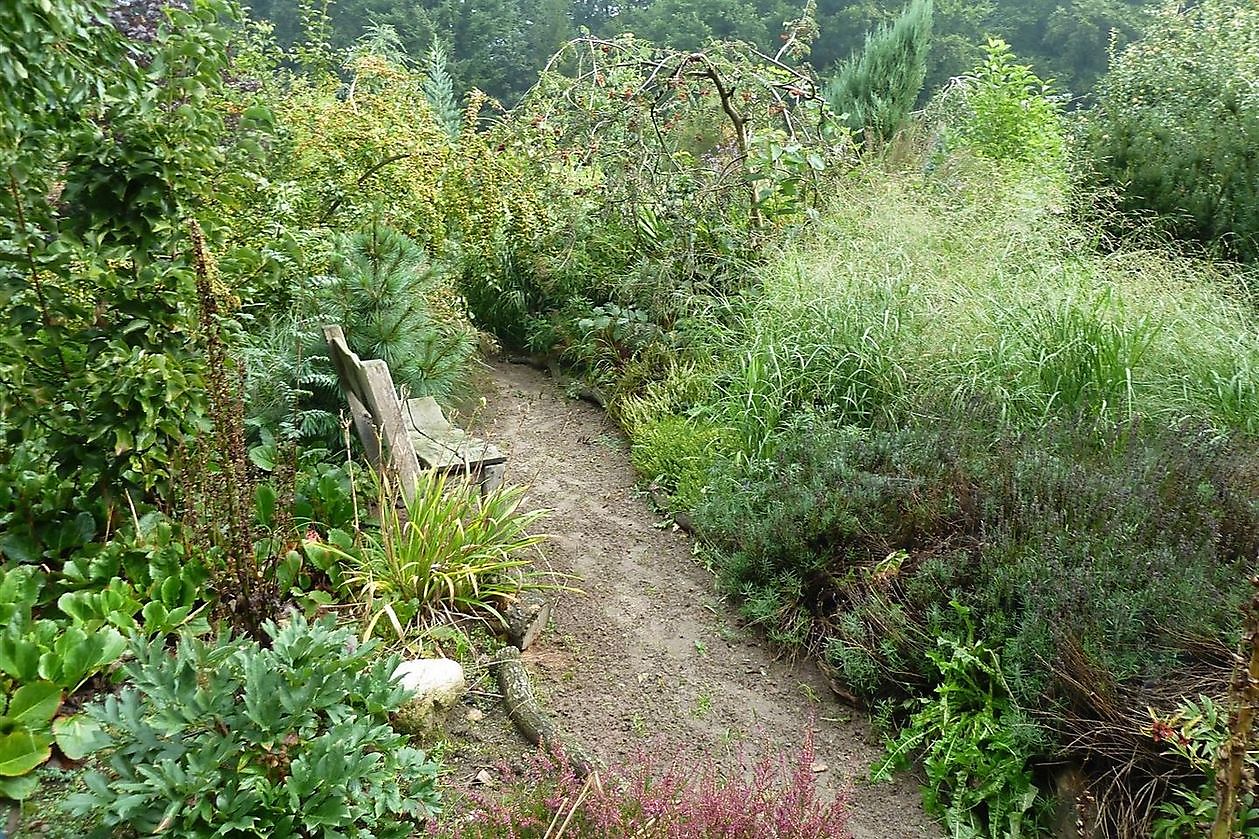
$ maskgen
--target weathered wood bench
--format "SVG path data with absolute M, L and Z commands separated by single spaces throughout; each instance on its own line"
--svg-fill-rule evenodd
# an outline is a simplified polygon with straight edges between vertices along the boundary
M 502 484 L 506 458 L 496 447 L 472 436 L 449 422 L 432 397 L 412 398 L 402 402 L 394 385 L 387 363 L 382 360 L 361 360 L 349 347 L 339 325 L 324 325 L 323 333 L 355 426 L 367 456 L 374 466 L 391 470 L 399 482 L 405 499 L 409 500 L 413 494 L 422 468 L 457 474 L 466 474 L 478 482 L 482 497 Z

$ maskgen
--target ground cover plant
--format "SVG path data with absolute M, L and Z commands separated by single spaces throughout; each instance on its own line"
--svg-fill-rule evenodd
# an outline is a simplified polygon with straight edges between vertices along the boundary
M 399 658 L 374 656 L 371 643 L 354 647 L 351 631 L 308 622 L 296 614 L 283 627 L 267 624 L 268 648 L 248 639 L 183 637 L 171 655 L 161 643 L 138 645 L 135 660 L 124 665 L 132 684 L 87 712 L 100 728 L 100 748 L 107 750 L 108 770 L 87 776 L 88 791 L 72 802 L 79 810 L 101 812 L 104 827 L 128 827 L 146 834 L 171 830 L 182 836 L 218 836 L 230 831 L 275 836 L 329 835 L 395 837 L 411 836 L 437 811 L 436 766 L 391 727 L 388 717 L 408 700 L 407 691 L 390 677 Z

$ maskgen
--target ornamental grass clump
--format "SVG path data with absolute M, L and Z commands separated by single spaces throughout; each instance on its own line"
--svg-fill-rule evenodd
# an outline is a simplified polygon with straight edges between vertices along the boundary
M 481 497 L 476 483 L 432 471 L 422 473 L 405 510 L 398 507 L 396 487 L 386 481 L 380 487 L 380 530 L 365 532 L 361 544 L 350 551 L 333 550 L 345 561 L 345 585 L 359 597 L 365 611 L 363 636 L 368 639 L 385 627 L 401 639 L 437 623 L 471 617 L 502 625 L 502 610 L 524 591 L 546 587 L 533 572 L 530 554 L 546 537 L 528 532 L 529 527 L 545 515 L 545 510 L 521 511 L 526 487 L 503 486 Z
M 848 829 L 848 796 L 843 792 L 829 799 L 819 789 L 811 734 L 795 754 L 740 759 L 727 775 L 716 770 L 716 760 L 662 762 L 648 755 L 619 767 L 580 778 L 563 755 L 539 754 L 521 775 L 510 778 L 502 793 L 471 796 L 467 813 L 436 826 L 436 835 L 457 839 L 496 839 L 509 836 L 518 839 L 623 839 L 842 839 L 852 836 Z

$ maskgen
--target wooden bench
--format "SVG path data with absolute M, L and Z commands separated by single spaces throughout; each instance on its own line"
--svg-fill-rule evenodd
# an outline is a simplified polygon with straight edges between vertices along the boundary
M 495 446 L 471 436 L 449 422 L 431 396 L 401 401 L 386 363 L 382 360 L 362 360 L 349 348 L 342 330 L 338 325 L 324 325 L 323 331 L 342 391 L 348 401 L 353 422 L 369 459 L 376 468 L 389 468 L 399 481 L 405 499 L 409 501 L 413 494 L 422 468 L 457 474 L 466 474 L 478 482 L 482 497 L 502 484 L 506 458 Z

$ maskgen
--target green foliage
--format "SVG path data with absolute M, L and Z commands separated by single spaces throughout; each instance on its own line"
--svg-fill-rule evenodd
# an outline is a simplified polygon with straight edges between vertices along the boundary
M 1245 496 L 1246 479 L 1228 466 L 1242 449 L 1182 430 L 1171 433 L 1141 426 L 1097 440 L 1093 431 L 1066 426 L 1013 438 L 980 426 L 867 431 L 813 423 L 782 435 L 772 462 L 755 461 L 715 482 L 693 517 L 702 533 L 724 551 L 715 563 L 724 586 L 743 595 L 769 589 L 796 596 L 784 604 L 811 611 L 826 634 L 839 639 L 834 663 L 853 667 L 872 694 L 911 686 L 922 678 L 923 639 L 949 626 L 943 607 L 956 598 L 970 608 L 985 643 L 1002 652 L 1005 670 L 1020 702 L 1038 704 L 1053 686 L 1052 663 L 1065 656 L 1063 625 L 1116 682 L 1163 678 L 1177 668 L 1181 652 L 1155 629 L 1169 625 L 1210 637 L 1233 630 L 1232 606 L 1243 595 L 1236 576 L 1259 535 L 1259 511 Z M 877 581 L 899 577 L 903 588 L 887 602 Z M 870 683 L 864 657 L 878 662 L 881 679 Z M 899 550 L 915 559 L 889 568 L 886 558 Z M 1189 495 L 1168 488 L 1196 487 Z
M 570 43 L 523 102 L 483 138 L 485 148 L 469 145 L 463 175 L 459 288 L 475 321 L 513 347 L 564 349 L 564 341 L 581 344 L 582 321 L 644 313 L 662 335 L 713 295 L 742 283 L 742 270 L 766 239 L 817 206 L 826 172 L 848 157 L 846 135 L 829 130 L 813 79 L 786 55 L 776 62 L 738 43 L 719 43 L 699 52 L 666 51 L 627 37 L 609 41 L 587 38 Z M 617 346 L 621 365 L 637 356 L 632 347 Z M 632 338 L 642 331 L 631 322 L 623 333 Z M 559 332 L 558 346 L 541 346 Z
M 886 141 L 901 127 L 916 102 L 925 78 L 931 33 L 933 8 L 932 0 L 912 0 L 895 22 L 868 34 L 861 53 L 852 57 L 840 67 L 825 89 L 825 95 L 836 113 L 846 114 L 847 123 L 855 132 L 868 131 L 876 139 Z
M 642 39 L 682 51 L 700 50 L 715 40 L 743 41 L 770 55 L 779 48 L 783 22 L 799 18 L 800 4 L 791 0 L 647 0 L 627 4 L 588 0 L 502 0 L 472 8 L 451 0 L 340 0 L 330 8 L 328 36 L 338 48 L 350 47 L 369 26 L 383 24 L 396 28 L 408 53 L 420 57 L 435 36 L 451 44 L 452 71 L 460 91 L 476 87 L 509 104 L 516 102 L 561 44 L 585 31 L 608 38 L 631 33 Z M 1067 5 L 1054 0 L 936 0 L 936 42 L 927 71 L 928 88 L 936 89 L 967 70 L 981 56 L 978 47 L 989 34 L 1001 36 L 1032 61 L 1041 75 L 1057 78 L 1074 94 L 1085 94 L 1105 68 L 1112 45 L 1126 43 L 1136 36 L 1159 4 L 1153 0 L 1077 0 Z M 834 0 L 812 10 L 821 36 L 813 46 L 811 60 L 817 68 L 829 68 L 861 48 L 865 32 L 894 23 L 904 6 L 903 0 Z M 299 0 L 252 0 L 252 13 L 275 23 L 276 36 L 285 46 L 301 40 Z
M 249 424 L 263 436 L 310 443 L 339 444 L 341 440 L 339 412 L 343 398 L 336 373 L 326 352 L 316 318 L 279 314 L 258 331 L 243 337 L 234 350 L 246 375 L 244 398 Z
M 1038 77 L 1029 65 L 1016 63 L 1012 49 L 1002 39 L 990 39 L 985 48 L 986 60 L 965 79 L 962 94 L 965 114 L 958 131 L 960 141 L 967 147 L 984 156 L 1001 161 L 1029 164 L 1051 170 L 1061 166 L 1064 150 L 1064 129 L 1059 107 L 1052 97 L 1052 86 Z
M 655 438 L 656 429 L 700 421 L 725 432 L 734 444 L 710 475 L 691 518 L 708 544 L 720 583 L 773 639 L 824 652 L 824 666 L 866 698 L 930 695 L 941 678 L 928 656 L 937 636 L 965 637 L 950 601 L 969 608 L 976 639 L 999 656 L 1004 682 L 1015 704 L 1056 715 L 1061 662 L 1087 660 L 1090 682 L 1140 694 L 1150 685 L 1175 684 L 1195 660 L 1163 627 L 1202 637 L 1231 637 L 1259 524 L 1251 496 L 1252 387 L 1253 320 L 1233 278 L 1198 263 L 1154 252 L 1095 254 L 1072 221 L 1046 210 L 1045 198 L 1011 190 L 986 165 L 974 172 L 945 168 L 937 176 L 896 184 L 885 177 L 842 188 L 833 211 L 768 265 L 738 301 L 690 324 L 680 343 L 684 356 L 662 381 L 631 397 L 622 414 L 653 457 L 650 476 L 667 469 L 663 485 L 685 476 L 686 441 Z M 1019 766 L 1062 745 L 1055 733 L 1020 754 Z
M 1259 12 L 1250 3 L 1215 0 L 1185 7 L 1166 6 L 1143 39 L 1123 50 L 1097 88 L 1097 104 L 1084 119 L 1083 141 L 1095 170 L 1085 174 L 1094 184 L 1118 192 L 1120 208 L 1152 219 L 1156 226 L 1182 238 L 1207 244 L 1229 257 L 1253 260 L 1259 255 L 1259 164 L 1253 151 L 1259 139 L 1259 100 L 1254 93 L 1259 74 Z
M 748 455 L 764 455 L 794 414 L 820 408 L 844 422 L 862 426 L 897 424 L 905 417 L 970 415 L 989 408 L 1002 422 L 1018 428 L 1036 427 L 1051 417 L 1092 419 L 1105 426 L 1143 416 L 1171 426 L 1188 418 L 1224 430 L 1259 431 L 1259 337 L 1235 274 L 1155 251 L 1090 254 L 1084 231 L 1043 204 L 987 188 L 961 202 L 953 185 L 886 179 L 841 189 L 831 212 L 758 274 L 760 284 L 722 314 L 693 325 L 692 367 L 677 368 L 692 383 L 682 401 L 665 410 L 696 415 L 737 430 Z M 985 168 L 974 176 L 987 182 L 1000 176 Z
M 403 642 L 438 619 L 464 616 L 487 621 L 496 627 L 502 624 L 501 611 L 524 590 L 540 587 L 530 570 L 531 562 L 524 554 L 544 541 L 544 536 L 528 534 L 528 528 L 546 513 L 540 510 L 521 512 L 525 488 L 503 486 L 481 497 L 477 484 L 430 470 L 423 473 L 404 511 L 398 509 L 396 489 L 383 482 L 380 497 L 380 527 L 378 533 L 364 531 L 359 544 L 348 550 L 332 545 L 326 547 L 344 563 L 345 587 L 361 602 L 365 612 L 363 636 L 369 638 L 386 628 Z
M 632 445 L 632 461 L 639 474 L 662 488 L 669 494 L 671 502 L 678 510 L 690 510 L 700 502 L 707 485 L 711 468 L 730 447 L 727 433 L 712 424 L 683 417 L 666 415 L 643 424 L 635 429 Z
M 6 256 L 0 277 L 0 432 L 7 441 L 0 469 L 49 475 L 42 489 L 27 481 L 6 512 L 21 523 L 5 551 L 63 559 L 67 548 L 64 526 L 40 527 L 42 520 L 74 521 L 86 544 L 95 533 L 113 531 L 125 493 L 137 504 L 168 489 L 175 452 L 189 434 L 204 428 L 199 352 L 194 331 L 191 260 L 182 222 L 198 211 L 226 154 L 237 143 L 211 102 L 223 86 L 230 8 L 216 0 L 201 0 L 170 11 L 149 41 L 125 43 L 98 4 L 77 1 L 6 9 L 0 52 L 5 54 L 5 126 L 0 142 L 4 187 L 0 194 L 0 242 Z M 248 116 L 239 122 L 242 134 L 254 123 Z M 14 455 L 19 439 L 28 450 Z
M 108 738 L 103 753 L 109 770 L 87 776 L 88 791 L 71 801 L 78 811 L 100 810 L 103 826 L 150 833 L 167 829 L 180 836 L 212 837 L 228 831 L 279 836 L 411 837 L 437 809 L 436 766 L 390 727 L 389 716 L 406 702 L 407 692 L 390 678 L 398 659 L 376 656 L 373 644 L 356 645 L 351 632 L 293 615 L 284 626 L 265 625 L 270 646 L 223 636 L 215 644 L 184 635 L 172 655 L 161 642 L 135 644 L 135 659 L 124 666 L 132 684 L 87 710 Z
M 44 584 L 43 574 L 31 565 L 4 571 L 0 586 L 0 612 L 4 618 L 4 628 L 0 638 L 0 671 L 18 684 L 27 684 L 44 679 L 73 694 L 88 678 L 115 662 L 125 647 L 125 641 L 116 628 L 90 618 L 83 620 L 72 615 L 69 621 L 38 618 L 35 612 Z
M 433 396 L 447 401 L 461 383 L 474 348 L 470 333 L 433 318 L 430 301 L 436 284 L 435 273 L 420 246 L 396 230 L 375 223 L 366 230 L 344 238 L 337 247 L 333 265 L 333 275 L 322 282 L 317 301 L 325 322 L 341 324 L 350 347 L 363 357 L 384 359 L 389 365 L 396 386 L 414 396 Z
M 461 131 L 462 115 L 457 104 L 453 81 L 447 69 L 447 50 L 441 42 L 434 38 L 425 56 L 424 77 L 424 94 L 429 106 L 437 120 L 451 138 L 457 139 Z
M 960 839 L 1013 839 L 1042 835 L 1035 825 L 1038 793 L 1026 764 L 1037 744 L 1037 731 L 1009 695 L 997 654 L 972 638 L 941 637 L 928 655 L 938 674 L 934 695 L 911 704 L 916 709 L 898 735 L 887 743 L 888 755 L 871 770 L 875 778 L 887 779 L 895 769 L 908 767 L 910 756 L 919 752 L 926 779 L 924 799 L 928 811 L 940 817 L 951 836 Z M 968 613 L 954 604 L 964 622 Z
M 1152 709 L 1148 732 L 1155 741 L 1163 743 L 1166 751 L 1183 761 L 1202 783 L 1196 787 L 1176 786 L 1171 797 L 1159 805 L 1152 827 L 1152 839 L 1188 839 L 1205 835 L 1216 817 L 1215 774 L 1217 757 L 1229 738 L 1227 711 L 1209 697 L 1200 695 L 1197 701 L 1188 700 L 1168 718 L 1162 718 Z M 1233 835 L 1248 839 L 1259 837 L 1259 809 L 1254 807 L 1253 794 L 1244 794 Z M 1247 771 L 1259 770 L 1259 756 L 1253 751 L 1247 755 Z

